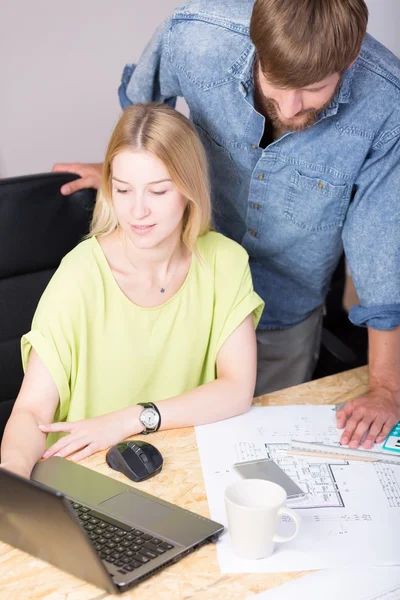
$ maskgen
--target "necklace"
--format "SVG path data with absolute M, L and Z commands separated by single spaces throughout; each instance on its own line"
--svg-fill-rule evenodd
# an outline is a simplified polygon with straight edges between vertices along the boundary
M 182 254 L 174 270 L 172 275 L 171 276 L 167 281 L 165 285 L 160 288 L 159 289 L 160 293 L 164 294 L 166 291 L 167 286 L 172 282 L 177 273 L 182 259 Z M 119 238 L 119 243 L 122 249 L 124 254 L 128 261 L 131 265 L 136 271 L 140 272 L 140 271 L 130 258 L 126 250 L 125 246 L 120 237 Z

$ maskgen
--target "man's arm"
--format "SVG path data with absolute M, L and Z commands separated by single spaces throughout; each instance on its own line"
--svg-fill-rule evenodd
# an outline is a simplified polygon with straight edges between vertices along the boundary
M 337 414 L 337 423 L 339 428 L 346 426 L 341 438 L 341 443 L 355 448 L 359 446 L 364 436 L 368 432 L 362 445 L 367 449 L 372 447 L 375 441 L 379 443 L 383 442 L 392 428 L 400 419 L 400 326 L 391 331 L 380 331 L 369 328 L 369 390 L 365 395 L 348 402 Z
M 395 127 L 382 132 L 375 142 L 358 176 L 355 187 L 356 192 L 349 209 L 343 231 L 343 243 L 360 304 L 352 308 L 349 315 L 353 324 L 369 327 L 369 362 L 370 376 L 368 393 L 348 403 L 337 414 L 339 428 L 346 426 L 341 441 L 356 449 L 368 431 L 363 446 L 369 449 L 373 442 L 383 440 L 400 417 L 400 229 L 399 206 L 400 172 L 400 141 L 398 125 L 400 114 L 395 114 L 390 124 Z
M 133 104 L 155 102 L 167 103 L 174 107 L 176 102 L 176 98 L 181 94 L 178 78 L 172 65 L 170 59 L 168 43 L 168 34 L 171 27 L 172 18 L 169 18 L 158 27 L 144 51 L 137 65 L 133 64 L 125 65 L 120 86 L 118 91 L 120 103 L 123 109 Z M 81 189 L 90 188 L 100 189 L 102 165 L 93 163 L 88 164 L 82 163 L 58 163 L 53 166 L 53 172 L 66 172 L 75 173 L 81 177 L 61 187 L 61 194 L 68 195 Z

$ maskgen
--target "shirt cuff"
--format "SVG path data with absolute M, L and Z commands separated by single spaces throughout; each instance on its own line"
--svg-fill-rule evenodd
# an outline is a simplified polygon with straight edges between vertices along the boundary
M 118 90 L 118 94 L 121 107 L 124 109 L 133 104 L 126 94 L 126 90 L 131 78 L 133 73 L 136 68 L 136 64 L 129 64 L 125 66 L 122 74 L 121 83 Z
M 378 330 L 392 330 L 400 325 L 400 304 L 389 304 L 387 305 L 377 305 L 369 307 L 365 307 L 358 305 L 351 308 L 349 314 L 349 318 L 352 323 L 359 326 L 369 327 Z

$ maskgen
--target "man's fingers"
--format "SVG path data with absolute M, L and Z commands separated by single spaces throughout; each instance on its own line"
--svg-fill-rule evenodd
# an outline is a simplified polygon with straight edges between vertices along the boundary
M 88 187 L 92 187 L 85 181 L 88 169 L 87 165 L 82 164 L 78 163 L 57 163 L 52 167 L 52 172 L 72 173 L 80 176 L 80 179 L 75 180 L 68 183 L 62 186 L 60 190 L 63 195 L 69 195 L 75 192 Z
M 374 444 L 377 440 L 380 433 L 381 435 L 382 428 L 385 422 L 381 419 L 376 418 L 372 423 L 369 430 L 368 434 L 365 438 L 363 444 L 362 442 L 362 447 L 366 449 L 371 449 Z
M 63 195 L 69 195 L 78 191 L 84 189 L 95 187 L 93 177 L 89 176 L 85 177 L 82 177 L 78 179 L 72 181 L 62 186 L 60 190 Z
M 340 442 L 343 445 L 348 445 L 359 423 L 362 419 L 362 417 L 361 416 L 357 417 L 357 416 L 353 414 L 353 416 L 348 420 L 346 424 L 345 429 L 341 437 Z
M 377 437 L 376 442 L 378 443 L 382 443 L 388 436 L 391 430 L 396 424 L 398 421 L 397 419 L 392 417 L 388 419 L 382 428 L 382 429 L 379 436 Z
M 348 401 L 342 408 L 337 411 L 336 416 L 337 422 L 337 426 L 339 429 L 343 429 L 348 419 L 352 414 L 353 408 L 352 401 Z
M 83 189 L 90 188 L 99 189 L 101 184 L 102 164 L 100 163 L 92 163 L 88 164 L 82 163 L 56 163 L 51 170 L 55 172 L 73 173 L 81 177 L 78 179 L 63 185 L 60 190 L 63 195 L 69 195 Z
M 358 448 L 363 438 L 369 429 L 372 421 L 372 419 L 368 417 L 364 416 L 358 423 L 357 427 L 356 427 L 351 436 L 348 443 L 349 447 L 354 449 Z

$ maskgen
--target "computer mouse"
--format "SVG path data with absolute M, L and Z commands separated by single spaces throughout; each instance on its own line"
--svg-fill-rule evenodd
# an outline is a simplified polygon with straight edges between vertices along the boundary
M 139 440 L 129 440 L 117 444 L 111 447 L 106 454 L 106 461 L 109 467 L 113 469 L 121 472 L 130 479 L 136 482 L 143 481 L 155 475 L 161 471 L 163 463 L 163 458 L 158 449 L 149 443 Z

